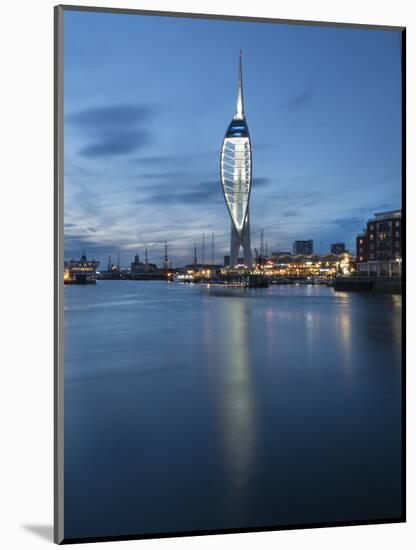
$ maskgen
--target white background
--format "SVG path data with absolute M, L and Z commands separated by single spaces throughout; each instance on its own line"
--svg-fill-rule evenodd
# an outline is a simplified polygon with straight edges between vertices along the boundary
M 53 4 L 52 0 L 19 0 L 2 3 L 0 19 L 0 267 L 0 424 L 0 546 L 8 550 L 44 548 L 51 540 L 53 509 L 53 409 L 52 404 L 53 382 L 53 263 Z M 408 130 L 408 243 L 415 237 L 415 170 L 416 20 L 412 12 L 413 1 L 331 0 L 252 1 L 242 0 L 107 1 L 84 0 L 87 5 L 181 11 L 407 26 Z M 279 547 L 332 549 L 363 548 L 368 545 L 384 548 L 413 548 L 416 530 L 415 443 L 415 353 L 411 338 L 415 311 L 415 253 L 411 248 L 408 260 L 408 362 L 407 366 L 408 410 L 408 524 L 322 529 L 162 540 L 104 543 L 110 548 L 139 546 L 144 549 L 223 548 Z

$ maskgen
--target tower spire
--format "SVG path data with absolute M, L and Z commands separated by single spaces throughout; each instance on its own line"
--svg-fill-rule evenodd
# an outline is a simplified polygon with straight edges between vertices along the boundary
M 237 95 L 236 112 L 234 118 L 235 119 L 241 120 L 245 118 L 244 111 L 243 93 L 242 72 L 242 51 L 240 48 L 239 65 L 239 69 L 238 86 Z

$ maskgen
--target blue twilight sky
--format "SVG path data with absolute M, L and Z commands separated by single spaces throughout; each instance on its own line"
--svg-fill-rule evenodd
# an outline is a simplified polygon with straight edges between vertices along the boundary
M 328 251 L 332 242 L 343 241 L 353 251 L 355 236 L 374 212 L 401 207 L 401 87 L 400 32 L 390 31 L 162 17 L 65 11 L 64 35 L 65 59 L 65 258 L 78 257 L 84 247 L 88 256 L 104 261 L 119 248 L 122 264 L 127 265 L 137 251 L 142 259 L 146 243 L 149 248 L 149 261 L 160 263 L 166 238 L 174 266 L 192 261 L 195 239 L 200 252 L 203 231 L 206 236 L 206 260 L 210 259 L 210 233 L 215 232 L 215 261 L 228 253 L 230 221 L 221 189 L 219 174 L 219 154 L 222 138 L 235 110 L 238 54 L 242 48 L 245 109 L 253 147 L 253 181 L 250 208 L 253 247 L 258 245 L 260 227 L 271 250 L 291 250 L 292 240 L 313 238 L 316 252 Z

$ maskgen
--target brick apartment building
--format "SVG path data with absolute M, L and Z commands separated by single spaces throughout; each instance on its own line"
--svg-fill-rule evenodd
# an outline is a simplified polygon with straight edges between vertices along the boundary
M 377 271 L 378 274 L 382 271 L 391 273 L 391 262 L 397 263 L 401 263 L 402 253 L 402 217 L 401 210 L 397 210 L 377 213 L 376 213 L 372 219 L 368 220 L 366 228 L 362 233 L 356 237 L 356 258 L 357 266 L 359 271 Z M 397 268 L 392 270 L 396 272 Z

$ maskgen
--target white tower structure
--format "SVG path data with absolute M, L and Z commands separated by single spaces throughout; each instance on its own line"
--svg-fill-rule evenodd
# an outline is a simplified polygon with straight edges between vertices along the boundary
M 222 145 L 220 162 L 221 180 L 225 200 L 231 219 L 231 233 L 230 264 L 231 268 L 237 264 L 240 248 L 243 248 L 244 263 L 248 268 L 252 267 L 252 257 L 250 245 L 249 201 L 252 177 L 252 158 L 250 137 L 244 112 L 242 73 L 242 55 L 240 50 L 238 85 L 236 112 L 226 132 Z

